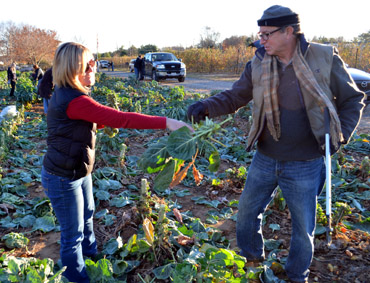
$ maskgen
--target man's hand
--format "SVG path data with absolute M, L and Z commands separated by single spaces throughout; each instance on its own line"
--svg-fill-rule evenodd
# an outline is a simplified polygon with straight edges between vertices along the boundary
M 194 122 L 199 123 L 201 120 L 205 120 L 205 118 L 208 114 L 208 112 L 206 108 L 202 102 L 199 101 L 189 106 L 187 112 L 187 116 L 189 120 Z

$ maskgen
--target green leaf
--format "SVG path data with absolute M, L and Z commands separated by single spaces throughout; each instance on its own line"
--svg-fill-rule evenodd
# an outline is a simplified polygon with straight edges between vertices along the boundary
M 264 270 L 262 274 L 261 274 L 263 281 L 261 282 L 272 283 L 277 283 L 282 281 L 277 277 L 276 277 L 271 269 L 264 265 Z
M 189 225 L 194 231 L 195 232 L 199 233 L 201 232 L 205 232 L 206 230 L 204 226 L 200 220 L 201 219 L 196 219 Z
M 110 226 L 114 224 L 114 221 L 118 218 L 114 215 L 108 214 L 107 213 L 104 217 L 103 223 L 107 226 Z
M 172 278 L 172 282 L 193 282 L 197 274 L 197 270 L 196 266 L 186 262 L 179 264 L 177 264 L 175 270 L 173 271 Z
M 109 241 L 104 244 L 104 253 L 111 255 L 112 255 L 117 251 L 123 246 L 122 239 L 120 236 L 117 238 L 113 238 L 109 240 Z
M 165 167 L 156 177 L 154 181 L 154 190 L 158 192 L 163 192 L 168 188 L 172 181 L 175 173 L 176 162 L 175 160 L 171 160 L 171 161 L 167 163 Z
M 44 216 L 40 218 L 37 218 L 35 223 L 33 227 L 33 230 L 39 230 L 45 233 L 49 232 L 55 229 L 56 228 L 55 224 L 54 217 L 50 216 Z
M 155 143 L 150 144 L 148 148 L 142 155 L 139 160 L 137 165 L 142 171 L 147 172 L 148 168 L 156 168 L 164 164 L 165 159 L 169 157 L 169 155 L 166 147 L 167 145 L 168 136 L 164 136 Z
M 208 169 L 212 172 L 216 172 L 218 169 L 220 165 L 220 156 L 218 151 L 213 151 L 209 158 L 210 166 L 209 164 Z
M 21 205 L 23 204 L 23 200 L 20 198 L 10 193 L 7 193 L 5 192 L 1 194 L 0 202 L 6 203 L 8 204 Z
M 27 215 L 21 219 L 19 223 L 21 227 L 25 228 L 32 227 L 34 224 L 36 220 L 36 217 L 32 215 Z
M 277 231 L 281 230 L 280 229 L 280 225 L 278 224 L 271 224 L 270 223 L 269 228 L 272 229 L 272 232 Z
M 126 196 L 120 196 L 115 198 L 114 198 L 109 202 L 110 206 L 115 206 L 120 208 L 130 204 L 134 201 L 132 201 Z
M 102 190 L 106 191 L 113 190 L 117 190 L 121 188 L 122 186 L 120 182 L 115 180 L 112 180 L 100 179 L 96 181 L 97 184 L 99 189 Z
M 105 216 L 105 215 L 109 213 L 109 210 L 108 209 L 104 209 L 100 211 L 96 213 L 95 212 L 94 218 L 98 219 Z
M 278 249 L 279 247 L 282 243 L 282 241 L 280 240 L 268 239 L 264 241 L 264 244 L 267 250 L 271 250 Z
M 172 132 L 169 137 L 168 140 L 167 145 L 167 149 L 170 155 L 174 158 L 176 158 L 182 160 L 186 160 L 190 159 L 195 155 L 196 151 L 196 142 L 188 128 L 184 126 L 184 127 Z
M 15 224 L 10 216 L 6 216 L 5 218 L 1 219 L 0 218 L 0 223 L 2 228 L 14 228 L 18 226 Z
M 134 235 L 132 235 L 128 241 L 124 246 L 124 249 L 120 254 L 121 257 L 124 258 L 131 252 L 133 245 L 135 245 L 136 244 L 137 236 L 135 233 Z
M 38 274 L 36 270 L 32 269 L 27 271 L 26 282 L 35 283 L 43 282 L 44 281 L 42 277 Z
M 89 259 L 85 261 L 86 266 L 86 270 L 90 279 L 91 283 L 95 283 L 101 282 L 110 283 L 117 282 L 115 278 L 113 276 L 113 270 L 112 263 L 107 259 L 101 259 L 96 263 L 95 263 Z
M 98 200 L 109 200 L 110 196 L 110 193 L 104 190 L 99 190 L 95 195 Z
M 171 263 L 169 264 L 155 268 L 153 271 L 154 274 L 157 279 L 164 280 L 169 278 L 173 270 L 174 270 L 175 264 Z
M 178 228 L 178 232 L 179 231 L 183 234 L 187 236 L 192 237 L 194 233 L 194 231 L 190 229 L 189 229 L 184 225 L 182 225 L 182 226 Z
M 204 258 L 205 254 L 196 249 L 193 248 L 189 254 L 189 256 L 184 260 L 187 262 L 191 264 L 196 265 L 199 259 Z
M 125 273 L 126 273 L 127 270 L 129 266 L 127 262 L 123 260 L 116 260 L 113 264 L 113 270 L 114 274 L 118 275 L 119 276 Z
M 220 203 L 220 201 L 216 200 L 209 201 L 205 199 L 205 197 L 201 196 L 203 197 L 193 197 L 192 200 L 195 201 L 196 204 L 204 204 L 211 207 L 217 208 Z
M 326 233 L 326 229 L 321 223 L 317 223 L 316 225 L 315 232 L 314 231 L 315 236 L 321 235 Z

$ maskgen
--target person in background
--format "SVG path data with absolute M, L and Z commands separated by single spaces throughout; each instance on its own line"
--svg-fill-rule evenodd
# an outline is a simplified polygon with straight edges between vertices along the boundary
M 142 59 L 143 61 L 141 54 L 139 54 L 134 64 L 134 69 L 137 81 L 138 80 L 140 79 L 140 75 L 142 66 Z
M 105 126 L 115 128 L 148 129 L 168 129 L 172 131 L 185 126 L 194 131 L 191 127 L 184 122 L 164 117 L 147 115 L 130 112 L 122 112 L 110 107 L 100 104 L 90 96 L 90 89 L 95 83 L 96 62 L 90 50 L 79 43 L 68 42 L 60 45 L 57 49 L 54 57 L 52 73 L 54 86 L 54 92 L 49 103 L 47 118 L 47 151 L 44 157 L 42 171 L 42 185 L 51 202 L 53 208 L 60 225 L 61 235 L 61 245 L 60 252 L 62 264 L 67 267 L 63 275 L 72 282 L 90 282 L 84 262 L 84 256 L 93 257 L 97 254 L 97 245 L 93 229 L 93 214 L 95 209 L 91 171 L 93 170 L 95 159 L 96 130 Z
M 14 94 L 16 86 L 17 77 L 16 72 L 16 63 L 12 63 L 8 68 L 7 72 L 8 82 L 11 86 L 11 90 L 9 95 L 10 97 L 14 97 L 15 96 Z
M 38 95 L 43 98 L 43 101 L 44 113 L 47 114 L 48 106 L 49 102 L 53 92 L 54 87 L 53 82 L 52 72 L 52 68 L 49 68 L 44 74 L 44 75 L 39 85 L 38 90 Z
M 114 62 L 112 61 L 111 60 L 110 64 L 112 72 L 114 72 Z
M 33 64 L 34 74 L 33 72 L 32 77 L 35 82 L 37 86 L 37 88 L 38 88 L 41 81 L 43 77 L 44 73 L 42 69 L 36 64 L 34 66 Z
M 257 142 L 257 149 L 249 168 L 245 186 L 239 201 L 236 231 L 237 243 L 243 256 L 250 262 L 262 262 L 265 257 L 262 229 L 263 214 L 279 186 L 287 203 L 291 215 L 292 231 L 289 253 L 285 266 L 286 274 L 292 282 L 308 282 L 309 270 L 313 257 L 317 199 L 322 190 L 325 179 L 325 165 L 323 156 L 325 152 L 325 142 L 324 111 L 330 115 L 330 131 L 332 154 L 342 145 L 348 142 L 360 120 L 364 106 L 364 93 L 358 90 L 336 48 L 332 46 L 307 42 L 300 28 L 299 15 L 286 7 L 274 5 L 264 11 L 263 15 L 258 21 L 260 42 L 262 46 L 257 49 L 254 57 L 247 64 L 239 80 L 234 83 L 231 89 L 190 105 L 188 109 L 188 117 L 196 122 L 203 119 L 207 116 L 212 117 L 233 113 L 253 100 L 253 123 L 248 135 L 247 150 L 250 151 Z
M 142 58 L 141 62 L 140 73 L 140 80 L 144 80 L 145 70 L 145 58 Z

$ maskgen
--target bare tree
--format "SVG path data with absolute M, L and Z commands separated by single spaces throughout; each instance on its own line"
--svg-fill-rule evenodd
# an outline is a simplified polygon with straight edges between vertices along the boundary
M 13 22 L 9 22 L 4 23 L 3 21 L 0 25 L 0 54 L 1 60 L 10 63 L 15 61 L 11 42 L 12 36 L 15 32 L 16 28 L 16 26 Z
M 57 38 L 57 32 L 50 30 L 44 30 L 28 25 L 17 26 L 11 22 L 1 24 L 0 31 L 0 50 L 1 54 L 8 62 L 15 61 L 23 63 L 38 64 L 42 61 L 45 61 L 51 64 L 56 49 L 60 42 Z
M 220 33 L 216 32 L 211 29 L 211 27 L 206 26 L 204 29 L 204 34 L 201 35 L 200 43 L 198 45 L 199 48 L 217 48 L 218 46 L 218 40 L 220 36 Z

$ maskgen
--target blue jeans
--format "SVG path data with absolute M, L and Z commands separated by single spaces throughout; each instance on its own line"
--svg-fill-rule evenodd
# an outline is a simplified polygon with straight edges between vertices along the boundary
M 43 99 L 43 104 L 44 110 L 44 114 L 47 114 L 48 106 L 50 99 L 44 98 Z
M 76 180 L 71 180 L 67 178 L 57 176 L 49 173 L 42 167 L 42 184 L 45 189 L 45 193 L 49 198 L 57 218 L 60 224 L 61 232 L 61 246 L 60 253 L 62 264 L 67 267 L 63 274 L 70 282 L 90 282 L 87 274 L 83 256 L 94 256 L 97 252 L 97 248 L 95 236 L 93 229 L 93 215 L 95 208 L 93 193 L 91 174 L 83 178 Z
M 277 186 L 281 189 L 291 214 L 292 226 L 292 232 L 289 255 L 285 267 L 286 272 L 290 279 L 294 281 L 303 281 L 308 278 L 309 272 L 309 267 L 312 261 L 314 249 L 314 233 L 316 222 L 316 212 L 317 198 L 323 187 L 325 180 L 325 165 L 323 157 L 306 161 L 279 161 L 268 157 L 257 151 L 250 166 L 245 186 L 239 201 L 237 225 L 237 243 L 241 251 L 241 255 L 245 256 L 248 260 L 263 260 L 265 256 L 262 229 L 262 217 L 265 210 L 276 192 Z
M 138 68 L 134 67 L 134 70 L 137 81 L 138 79 L 139 81 L 140 71 Z

